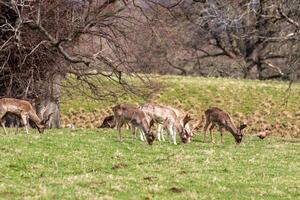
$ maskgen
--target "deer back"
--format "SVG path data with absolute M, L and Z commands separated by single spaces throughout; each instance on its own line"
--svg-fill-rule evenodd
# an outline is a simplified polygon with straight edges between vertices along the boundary
M 150 103 L 140 106 L 140 107 L 142 110 L 154 120 L 161 123 L 167 120 L 168 121 L 176 122 L 177 118 L 176 114 L 172 109 L 159 105 L 155 104 L 151 104 Z
M 114 112 L 115 120 L 118 122 L 129 122 L 134 124 L 135 125 L 141 126 L 148 132 L 150 129 L 150 122 L 144 112 L 137 107 L 136 107 L 129 105 L 124 104 L 120 104 L 112 108 L 113 112 Z
M 2 98 L 0 101 L 1 110 L 18 115 L 24 114 L 28 114 L 33 108 L 30 102 L 23 100 L 11 98 Z

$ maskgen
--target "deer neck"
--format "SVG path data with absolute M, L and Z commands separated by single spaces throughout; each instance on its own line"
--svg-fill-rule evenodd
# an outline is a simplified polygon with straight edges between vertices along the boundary
M 141 127 L 145 133 L 148 133 L 150 129 L 147 121 L 145 120 L 146 119 L 142 120 L 141 126 L 142 125 Z
M 36 115 L 37 114 L 33 112 L 29 112 L 29 117 L 35 124 L 37 126 L 40 128 L 42 128 L 42 120 Z
M 232 121 L 231 121 L 227 123 L 225 127 L 227 131 L 229 131 L 231 134 L 236 135 L 237 135 L 237 129 L 233 123 Z

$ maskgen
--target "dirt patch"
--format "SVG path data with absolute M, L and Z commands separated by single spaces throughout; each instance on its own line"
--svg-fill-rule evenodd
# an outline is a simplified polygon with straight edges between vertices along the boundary
M 112 168 L 113 169 L 123 169 L 128 167 L 128 165 L 124 163 L 116 163 L 118 164 L 114 164 Z
M 157 179 L 157 177 L 155 176 L 148 176 L 143 178 L 144 180 L 153 181 Z
M 170 191 L 174 193 L 180 193 L 184 192 L 184 189 L 183 188 L 173 187 L 169 189 L 171 190 Z

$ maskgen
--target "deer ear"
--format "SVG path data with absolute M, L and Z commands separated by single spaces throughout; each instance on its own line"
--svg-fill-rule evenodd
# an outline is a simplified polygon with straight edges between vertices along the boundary
M 241 124 L 239 128 L 241 130 L 242 130 L 248 126 L 245 124 Z

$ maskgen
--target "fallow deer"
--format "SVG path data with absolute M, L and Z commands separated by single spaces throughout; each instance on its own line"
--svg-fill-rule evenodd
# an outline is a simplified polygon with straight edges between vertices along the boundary
M 148 117 L 144 112 L 137 107 L 136 107 L 129 105 L 123 104 L 119 104 L 121 105 L 117 105 L 112 108 L 114 115 L 116 126 L 118 131 L 117 140 L 121 141 L 121 128 L 124 123 L 128 123 L 131 124 L 132 131 L 134 136 L 137 134 L 135 134 L 136 128 L 139 128 L 145 133 L 146 139 L 149 145 L 152 145 L 155 138 L 152 132 L 151 131 L 151 127 L 153 124 L 153 120 Z
M 114 116 L 112 115 L 108 115 L 110 116 L 105 117 L 102 123 L 98 128 L 113 128 L 117 125 L 115 123 Z
M 115 128 L 116 126 L 116 122 L 115 124 L 114 116 L 112 115 L 108 115 L 110 116 L 105 117 L 101 125 L 97 127 L 100 128 Z M 128 129 L 131 127 L 127 124 L 129 123 L 124 123 L 123 127 L 124 125 L 126 129 Z
M 7 114 L 12 114 L 20 117 L 24 124 L 26 131 L 27 135 L 28 133 L 28 129 L 27 124 L 28 126 L 28 120 L 31 119 L 32 121 L 36 126 L 39 132 L 42 133 L 47 126 L 47 122 L 49 121 L 50 117 L 53 113 L 49 114 L 46 119 L 41 120 L 36 113 L 32 106 L 30 102 L 23 100 L 12 98 L 3 98 L 1 99 L 0 100 L 0 121 L 6 135 L 8 133 L 7 132 L 5 128 L 5 121 L 4 116 Z M 43 118 L 43 115 L 47 108 L 45 106 L 41 111 L 41 115 Z
M 242 136 L 243 138 L 242 130 L 248 125 L 242 124 L 237 129 L 231 119 L 230 115 L 222 110 L 216 107 L 212 107 L 205 111 L 205 118 L 206 122 L 204 128 L 204 140 L 205 142 L 206 132 L 208 127 L 211 123 L 211 125 L 209 129 L 211 137 L 212 142 L 214 143 L 214 140 L 212 134 L 212 129 L 217 125 L 219 126 L 219 130 L 221 135 L 221 141 L 223 144 L 223 129 L 227 130 L 228 131 L 232 134 L 235 139 L 236 143 L 239 144 L 242 140 Z
M 177 117 L 176 113 L 171 109 L 165 106 L 149 103 L 148 103 L 141 106 L 140 105 L 140 109 L 144 111 L 147 115 L 151 117 L 154 121 L 155 122 L 159 124 L 158 131 L 157 135 L 159 140 L 161 139 L 164 140 L 164 137 L 162 133 L 162 129 L 161 125 L 168 130 L 168 132 L 171 138 L 173 144 L 177 144 L 176 141 L 176 133 L 177 129 L 179 131 L 179 135 L 183 143 L 186 143 L 190 141 L 190 136 L 184 128 L 185 124 L 181 124 L 180 120 Z
M 192 120 L 191 116 L 183 111 L 177 108 L 176 108 L 169 106 L 165 106 L 173 110 L 174 111 L 181 126 L 184 127 L 185 131 L 191 136 L 193 135 L 193 133 L 188 122 Z

